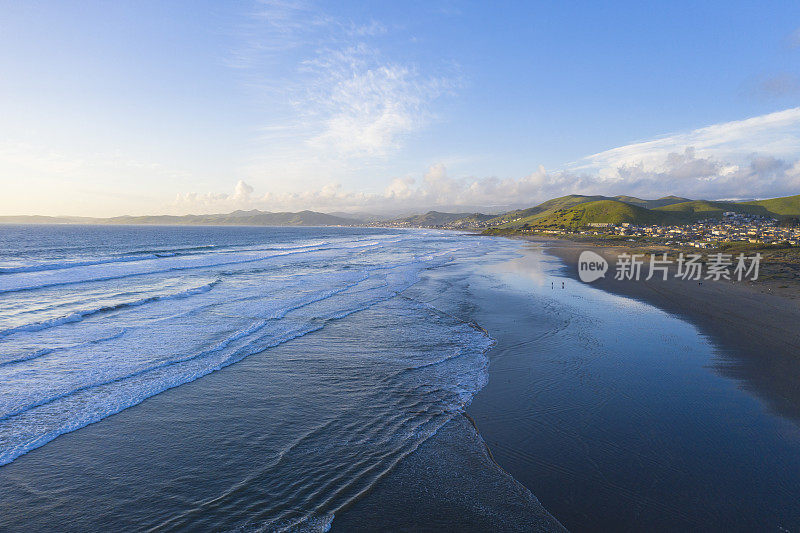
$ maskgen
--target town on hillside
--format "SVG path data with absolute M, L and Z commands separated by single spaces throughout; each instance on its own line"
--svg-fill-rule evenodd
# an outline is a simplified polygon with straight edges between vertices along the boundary
M 635 241 L 672 246 L 703 248 L 717 248 L 726 243 L 745 244 L 752 247 L 767 246 L 798 247 L 800 243 L 800 196 L 745 202 L 691 200 L 675 196 L 666 197 L 655 200 L 643 200 L 628 196 L 611 197 L 571 195 L 548 201 L 528 209 L 512 211 L 495 216 L 478 213 L 446 213 L 431 211 L 425 214 L 377 223 L 383 226 L 447 229 L 481 231 L 492 234 L 546 235 Z
M 638 225 L 624 222 L 619 224 L 597 222 L 589 224 L 589 228 L 580 230 L 541 230 L 540 233 L 551 234 L 575 234 L 591 236 L 608 236 L 615 235 L 634 238 L 643 238 L 667 245 L 681 245 L 699 248 L 714 248 L 725 242 L 741 242 L 753 244 L 782 244 L 794 246 L 800 245 L 800 225 L 782 224 L 775 218 L 729 212 L 724 212 L 722 219 L 705 219 L 685 225 Z M 522 230 L 523 234 L 532 230 Z

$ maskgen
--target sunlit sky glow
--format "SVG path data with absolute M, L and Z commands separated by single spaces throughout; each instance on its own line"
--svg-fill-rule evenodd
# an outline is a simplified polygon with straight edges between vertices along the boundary
M 348 211 L 386 214 L 437 208 L 497 212 L 572 193 L 656 197 L 673 194 L 697 198 L 756 198 L 800 194 L 800 2 L 762 2 L 597 2 L 315 2 L 311 1 L 185 2 L 0 1 L 0 214 L 89 215 L 228 212 L 235 209 Z

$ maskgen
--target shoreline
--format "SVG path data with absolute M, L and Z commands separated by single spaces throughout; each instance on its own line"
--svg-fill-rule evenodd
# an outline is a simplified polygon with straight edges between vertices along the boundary
M 476 357 L 472 350 L 480 345 L 471 329 L 462 341 L 451 323 L 458 313 L 432 313 L 395 299 L 395 295 L 326 322 L 325 326 L 258 352 L 202 377 L 150 396 L 140 403 L 60 436 L 1 467 L 0 476 L 9 507 L 0 517 L 0 528 L 46 529 L 62 520 L 68 530 L 100 531 L 111 528 L 166 528 L 191 525 L 205 529 L 228 529 L 261 524 L 289 524 L 301 520 L 319 530 L 334 528 L 372 530 L 393 525 L 402 530 L 425 526 L 518 530 L 564 530 L 529 490 L 497 466 L 471 422 L 454 407 L 485 367 L 485 357 Z M 441 278 L 435 286 L 415 288 L 423 292 L 420 304 L 443 295 L 453 304 L 470 304 L 445 289 L 460 281 L 449 269 L 434 270 Z M 387 516 L 387 504 L 376 505 L 374 514 L 354 510 L 381 495 L 374 483 L 390 487 L 383 501 L 396 506 Z M 439 361 L 438 350 L 445 345 L 463 357 Z M 455 263 L 468 271 L 474 269 L 471 259 Z M 420 364 L 428 353 L 436 355 L 434 364 Z M 452 418 L 437 424 L 452 408 Z M 363 328 L 362 323 L 377 324 L 374 330 Z M 434 438 L 419 441 L 434 430 Z
M 766 402 L 776 414 L 800 421 L 800 352 L 800 306 L 790 292 L 786 295 L 776 294 L 771 283 L 712 281 L 703 281 L 702 285 L 669 276 L 666 281 L 656 277 L 648 281 L 619 281 L 614 279 L 614 260 L 618 253 L 631 250 L 626 247 L 588 245 L 581 242 L 545 240 L 526 238 L 525 240 L 541 245 L 545 253 L 559 259 L 563 264 L 562 271 L 570 278 L 579 282 L 577 272 L 577 261 L 579 253 L 584 250 L 591 250 L 603 256 L 610 264 L 606 276 L 588 285 L 609 293 L 630 298 L 651 305 L 691 323 L 724 350 L 726 361 L 715 366 L 725 376 L 736 379 Z
M 330 531 L 374 531 L 378 529 L 393 531 L 534 531 L 538 532 L 569 531 L 541 503 L 529 488 L 515 478 L 496 462 L 475 421 L 466 411 L 456 415 L 376 483 L 363 495 L 340 510 L 332 521 Z
M 500 343 L 489 351 L 490 365 L 489 383 L 473 399 L 462 415 L 482 445 L 483 468 L 495 469 L 531 493 L 534 502 L 567 528 L 622 528 L 635 524 L 659 527 L 688 528 L 715 520 L 684 513 L 688 503 L 678 504 L 682 497 L 670 498 L 672 508 L 653 501 L 652 487 L 643 485 L 641 494 L 617 492 L 619 485 L 631 490 L 637 485 L 622 477 L 615 487 L 605 486 L 605 475 L 595 479 L 591 471 L 599 466 L 593 461 L 581 462 L 588 457 L 553 458 L 565 452 L 546 449 L 549 436 L 540 444 L 530 442 L 542 438 L 539 428 L 559 404 L 539 408 L 539 386 L 547 387 L 551 376 L 540 382 L 527 366 L 529 358 L 541 350 L 541 337 L 518 329 L 530 312 L 521 297 L 507 298 L 498 292 L 475 293 L 470 316 Z M 791 335 L 800 313 L 794 300 L 761 291 L 759 285 L 703 282 L 702 286 L 670 278 L 664 283 L 642 282 L 614 283 L 612 265 L 610 278 L 588 285 L 607 294 L 624 296 L 684 321 L 686 330 L 696 329 L 712 346 L 708 364 L 717 381 L 733 382 L 780 417 L 800 421 L 800 390 L 792 377 L 800 375 L 799 340 Z M 380 516 L 381 509 L 409 494 L 392 493 L 409 482 L 397 481 L 412 478 L 407 472 L 415 471 L 439 477 L 442 469 L 458 471 L 462 465 L 441 459 L 431 462 L 434 448 L 452 446 L 445 438 L 435 437 L 398 465 L 398 474 L 393 473 L 333 521 L 333 530 L 368 529 L 367 525 L 350 519 Z M 586 292 L 587 286 L 577 278 L 577 257 L 583 249 L 591 249 L 609 259 L 618 249 L 559 241 L 529 239 L 546 256 L 558 261 L 556 278 L 569 279 L 573 286 Z M 604 509 L 613 500 L 618 505 L 645 508 L 655 515 L 642 518 L 643 523 L 629 516 L 609 517 Z M 725 495 L 713 496 L 710 487 L 702 488 L 707 479 L 701 476 L 685 487 L 686 498 L 697 498 L 697 490 L 705 491 L 709 507 Z M 646 484 L 650 474 L 662 478 L 681 468 L 677 465 L 659 463 L 652 473 L 639 472 L 639 481 Z M 582 503 L 580 493 L 569 487 L 581 479 L 598 491 L 593 501 Z M 556 433 L 571 434 L 577 443 L 586 439 L 579 427 L 554 425 Z M 662 436 L 680 441 L 688 437 L 675 426 Z M 753 525 L 757 513 L 742 510 L 745 522 Z M 597 444 L 601 446 L 615 437 L 601 432 Z M 466 457 L 477 452 L 462 444 L 459 456 Z M 632 461 L 650 452 L 630 450 Z M 431 495 L 436 494 L 427 483 L 419 489 Z M 665 508 L 673 518 L 666 522 L 661 514 Z M 467 426 L 461 420 L 449 423 L 453 426 Z M 721 472 L 721 480 L 734 474 Z M 774 320 L 776 313 L 782 313 L 782 319 Z M 620 435 L 618 445 L 628 440 Z M 602 469 L 610 468 L 614 463 L 606 463 Z M 469 474 L 481 477 L 474 469 Z
M 577 530 L 682 529 L 728 527 L 792 527 L 798 518 L 779 487 L 794 493 L 793 465 L 798 437 L 794 379 L 798 374 L 792 348 L 796 341 L 771 334 L 769 348 L 763 348 L 770 331 L 792 333 L 796 302 L 780 298 L 786 318 L 769 321 L 778 303 L 771 296 L 743 286 L 734 291 L 725 283 L 687 284 L 674 288 L 657 284 L 609 288 L 577 280 L 577 255 L 587 247 L 570 243 L 538 242 L 536 247 L 526 246 L 522 257 L 503 266 L 502 282 L 474 286 L 472 315 L 499 343 L 490 351 L 490 380 L 467 408 L 495 461 L 516 480 L 528 488 L 548 511 L 567 528 Z M 765 308 L 746 330 L 740 324 L 753 312 L 750 300 Z M 757 334 L 747 346 L 738 340 L 755 329 Z M 689 307 L 691 314 L 677 311 Z M 780 466 L 767 465 L 774 459 Z

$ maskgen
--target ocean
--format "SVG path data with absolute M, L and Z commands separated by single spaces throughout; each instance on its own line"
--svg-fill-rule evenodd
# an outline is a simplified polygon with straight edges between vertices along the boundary
M 229 412 L 203 413 L 204 423 L 215 428 L 184 471 L 165 466 L 162 490 L 171 497 L 148 508 L 146 517 L 133 507 L 128 515 L 113 486 L 105 486 L 96 497 L 121 512 L 109 524 L 173 528 L 204 526 L 218 530 L 241 527 L 326 529 L 338 509 L 350 502 L 462 410 L 487 381 L 487 351 L 494 341 L 484 329 L 403 293 L 427 271 L 461 261 L 497 261 L 515 248 L 501 241 L 439 232 L 333 228 L 252 228 L 16 226 L 0 230 L 0 466 L 8 464 L 59 437 L 110 417 L 165 391 L 187 384 L 260 353 L 264 366 L 255 380 L 258 401 L 242 407 L 253 410 L 238 420 L 227 419 Z M 339 334 L 299 353 L 278 352 L 276 348 L 326 328 Z M 158 455 L 156 443 L 144 442 L 140 454 Z M 158 487 L 160 474 L 150 473 L 149 488 Z M 176 479 L 191 480 L 198 485 L 187 491 Z M 165 458 L 148 458 L 147 470 Z M 207 465 L 205 472 L 197 472 L 197 462 Z M 218 437 L 237 449 L 216 442 Z
M 558 530 L 561 526 L 545 509 L 573 531 L 620 529 L 660 530 L 760 528 L 791 530 L 800 523 L 800 434 L 797 423 L 774 414 L 742 384 L 717 370 L 729 356 L 691 325 L 643 303 L 611 295 L 567 278 L 557 261 L 519 241 L 438 231 L 361 228 L 2 226 L 0 230 L 0 530 L 106 531 L 111 530 L 193 531 Z

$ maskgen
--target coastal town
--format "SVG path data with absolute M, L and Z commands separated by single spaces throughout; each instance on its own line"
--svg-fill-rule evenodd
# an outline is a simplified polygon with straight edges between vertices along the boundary
M 700 248 L 712 248 L 723 242 L 740 242 L 754 244 L 787 244 L 793 246 L 800 246 L 800 226 L 782 225 L 774 218 L 730 212 L 726 212 L 721 219 L 706 219 L 684 225 L 636 225 L 625 223 L 619 225 L 599 223 L 591 224 L 592 228 L 577 232 L 584 235 L 598 235 L 602 233 L 658 241 L 666 245 L 677 244 Z
M 567 236 L 578 236 L 602 238 L 624 238 L 628 240 L 696 248 L 714 248 L 723 243 L 744 243 L 754 245 L 769 245 L 800 246 L 800 220 L 793 218 L 778 219 L 773 217 L 727 211 L 719 217 L 702 219 L 682 224 L 651 224 L 592 222 L 576 227 L 552 225 L 524 225 L 512 231 L 517 234 Z M 430 212 L 424 216 L 410 217 L 389 222 L 383 221 L 370 224 L 375 226 L 392 227 L 407 227 L 482 231 L 517 222 L 521 219 L 474 214 L 467 216 L 452 215 L 453 219 L 444 218 L 445 213 Z
M 577 229 L 564 228 L 524 229 L 520 233 L 562 235 L 577 235 L 603 237 L 616 236 L 668 245 L 679 245 L 697 248 L 713 248 L 722 243 L 735 242 L 754 244 L 800 246 L 800 224 L 789 222 L 781 222 L 774 218 L 730 212 L 725 212 L 721 218 L 710 218 L 683 225 L 642 225 L 627 223 L 618 224 L 598 222 L 588 224 L 587 228 Z

